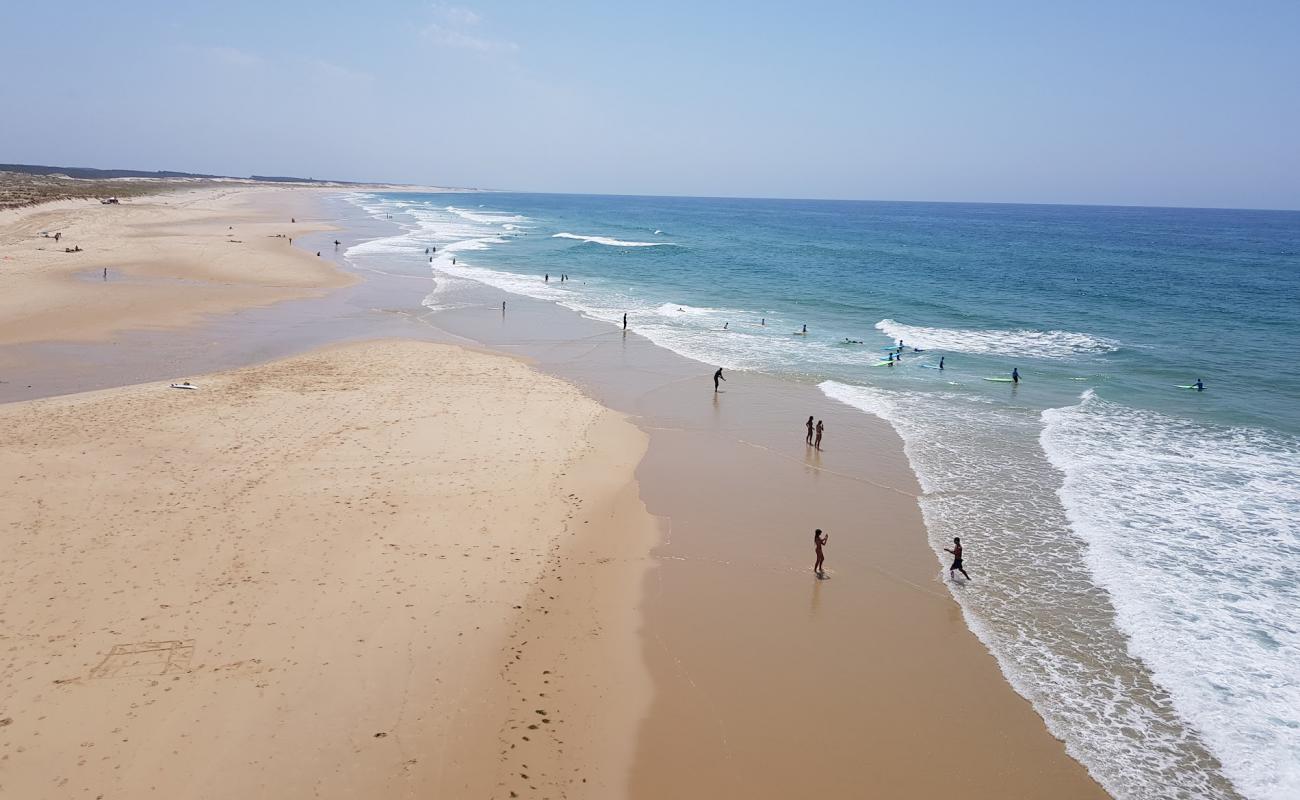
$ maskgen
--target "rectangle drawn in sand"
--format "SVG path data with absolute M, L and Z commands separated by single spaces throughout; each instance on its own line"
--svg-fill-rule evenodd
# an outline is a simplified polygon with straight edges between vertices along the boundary
M 194 649 L 194 639 L 115 645 L 104 659 L 90 671 L 90 678 L 103 678 L 156 676 L 188 672 Z

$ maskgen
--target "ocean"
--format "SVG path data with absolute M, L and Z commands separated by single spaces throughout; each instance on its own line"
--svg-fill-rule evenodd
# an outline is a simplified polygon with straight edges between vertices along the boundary
M 898 432 L 923 491 L 920 503 L 940 576 L 942 548 L 961 535 L 973 581 L 949 589 L 1009 680 L 1101 784 L 1117 798 L 1300 798 L 1300 487 L 1300 375 L 1289 362 L 1300 352 L 1300 212 L 1098 207 L 626 197 L 489 193 L 411 194 L 356 193 L 347 198 L 377 218 L 392 218 L 405 232 L 354 245 L 346 255 L 355 262 L 433 275 L 434 287 L 423 303 L 433 312 L 480 302 L 482 285 L 547 301 L 617 326 L 627 313 L 631 328 L 657 345 L 704 363 L 816 385 L 827 398 L 886 419 Z M 889 350 L 902 340 L 902 360 L 888 366 Z M 1017 369 L 1020 384 L 996 381 Z M 1206 391 L 1184 389 L 1201 378 Z

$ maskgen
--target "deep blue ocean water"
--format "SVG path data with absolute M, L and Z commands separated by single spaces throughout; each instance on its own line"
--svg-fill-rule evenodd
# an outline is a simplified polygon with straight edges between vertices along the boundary
M 935 552 L 957 534 L 981 566 L 981 580 L 954 591 L 971 625 L 1051 728 L 1110 791 L 1120 797 L 1300 797 L 1300 574 L 1300 378 L 1292 362 L 1300 352 L 1300 212 L 491 194 L 371 195 L 350 198 L 375 215 L 391 215 L 407 232 L 354 246 L 348 257 L 419 265 L 437 278 L 425 305 L 437 310 L 470 303 L 479 284 L 550 301 L 615 325 L 628 312 L 632 329 L 662 346 L 707 364 L 768 373 L 819 385 L 826 397 L 884 417 L 899 431 L 925 494 L 920 502 Z M 900 338 L 906 346 L 896 366 L 876 366 Z M 1020 385 L 989 381 L 1016 368 Z M 1202 378 L 1206 392 L 1176 388 Z

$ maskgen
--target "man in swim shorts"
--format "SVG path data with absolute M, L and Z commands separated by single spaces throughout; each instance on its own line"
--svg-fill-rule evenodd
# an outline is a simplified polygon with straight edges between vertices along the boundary
M 950 567 L 950 580 L 955 580 L 955 572 L 960 571 L 965 578 L 969 581 L 970 577 L 963 568 L 962 547 L 959 537 L 954 537 L 954 548 L 945 548 L 945 551 L 953 555 L 953 561 Z

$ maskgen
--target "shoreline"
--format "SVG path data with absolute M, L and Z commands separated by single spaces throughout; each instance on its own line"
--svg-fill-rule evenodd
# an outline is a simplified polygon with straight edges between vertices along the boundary
M 1056 785 L 1059 796 L 1105 796 L 1008 683 L 946 593 L 918 601 L 935 572 L 914 499 L 915 482 L 900 443 L 885 423 L 827 410 L 835 446 L 850 449 L 855 441 L 864 455 L 845 464 L 810 464 L 780 453 L 789 434 L 788 407 L 808 403 L 809 389 L 764 376 L 754 377 L 767 401 L 742 406 L 742 426 L 695 407 L 674 385 L 703 379 L 698 366 L 632 335 L 630 343 L 604 324 L 566 318 L 571 312 L 512 294 L 510 321 L 531 320 L 534 336 L 522 335 L 480 308 L 430 315 L 405 312 L 404 319 L 423 318 L 422 334 L 442 336 L 428 324 L 491 349 L 529 357 L 541 369 L 576 384 L 604 405 L 630 414 L 651 440 L 637 474 L 649 509 L 672 519 L 645 588 L 647 629 L 640 636 L 655 679 L 656 696 L 643 725 L 628 792 L 633 796 L 740 791 L 773 798 L 809 788 L 808 775 L 772 772 L 773 761 L 812 764 L 829 758 L 857 771 L 862 742 L 871 741 L 875 790 L 924 795 L 941 789 L 933 767 L 937 754 L 991 798 Z M 784 529 L 796 532 L 812 524 L 783 512 L 779 521 L 747 508 L 747 494 L 773 498 L 791 485 L 807 486 L 837 521 L 827 556 L 833 582 L 814 582 L 813 611 L 832 618 L 813 625 L 790 614 L 806 572 L 803 544 L 787 545 Z M 747 464 L 747 483 L 726 488 L 727 507 L 743 514 L 759 540 L 724 537 L 730 549 L 719 553 L 707 534 L 726 531 L 736 516 L 717 518 L 690 497 L 699 486 L 683 483 L 680 465 L 689 462 L 700 475 L 726 474 L 730 464 L 751 462 L 760 453 L 764 471 Z M 954 730 L 937 724 L 953 707 L 995 719 L 1003 744 L 993 748 L 986 729 Z M 839 706 L 824 707 L 819 718 L 808 720 L 793 699 L 824 703 L 801 687 L 828 674 Z M 871 622 L 868 640 L 887 643 L 907 666 L 875 663 L 862 646 L 835 648 L 862 635 L 859 622 Z M 807 640 L 808 663 L 791 663 L 790 642 L 764 629 L 784 618 L 794 630 L 827 638 Z M 858 524 L 853 517 L 877 514 L 879 507 L 889 507 L 883 526 L 903 533 L 843 540 Z M 961 685 L 944 687 L 945 673 L 933 673 L 933 685 L 916 679 L 944 658 L 953 662 Z M 738 673 L 735 656 L 755 646 L 778 663 L 746 664 Z M 822 769 L 823 791 L 841 791 L 852 782 L 845 773 Z M 712 598 L 723 597 L 722 607 L 669 604 L 674 597 Z M 874 571 L 878 578 L 834 596 L 826 591 Z M 740 601 L 763 622 L 737 625 L 733 619 Z M 902 610 L 906 625 L 879 617 L 881 607 Z M 761 679 L 776 695 L 740 693 Z M 929 636 L 922 655 L 911 651 L 917 629 Z M 708 637 L 691 630 L 706 617 L 715 625 Z M 873 501 L 866 505 L 852 496 L 866 485 Z M 746 554 L 737 570 L 726 560 L 737 553 Z M 711 447 L 689 440 L 704 432 Z M 860 686 L 863 674 L 873 675 L 871 686 Z M 535 330 L 548 330 L 546 341 L 537 341 Z M 752 668 L 759 676 L 738 678 Z M 713 591 L 720 579 L 727 591 Z

